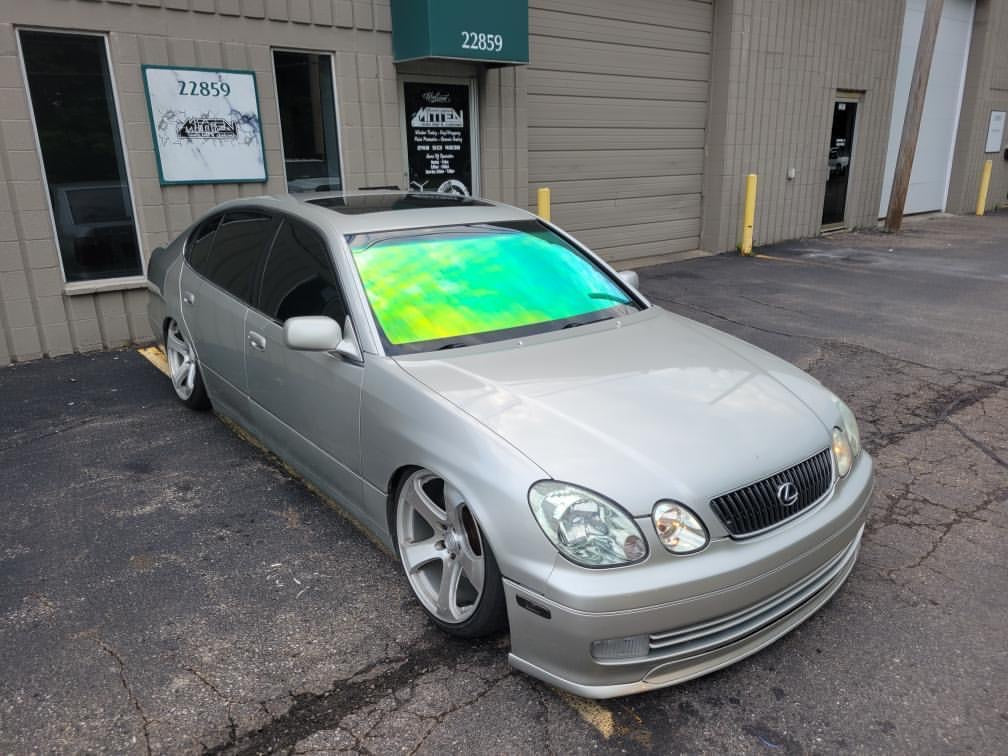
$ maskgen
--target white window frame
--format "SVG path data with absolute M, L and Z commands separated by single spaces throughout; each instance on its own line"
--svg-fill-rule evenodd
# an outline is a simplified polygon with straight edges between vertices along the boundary
M 107 33 L 83 30 L 18 25 L 15 29 L 19 65 L 26 95 L 37 157 L 40 165 L 42 182 L 61 274 L 64 284 L 63 291 L 65 295 L 84 294 L 144 287 L 147 282 L 147 259 L 142 242 L 141 219 L 138 210 L 129 161 L 129 149 L 120 108 L 118 87 Z M 123 153 L 123 160 L 140 262 L 141 272 L 138 276 L 115 277 L 69 282 L 65 271 L 46 170 L 41 147 L 20 33 L 22 31 L 79 36 L 100 37 L 103 41 L 107 67 L 115 114 L 115 124 L 119 131 L 119 138 Z
M 288 181 L 283 143 L 283 128 L 279 105 L 279 91 L 276 70 L 275 52 L 280 52 L 316 55 L 328 57 L 331 77 L 331 84 L 333 92 L 334 114 L 336 126 L 337 150 L 339 161 L 341 187 L 343 191 L 347 191 L 345 163 L 343 149 L 342 121 L 334 55 L 332 51 L 277 46 L 270 48 L 270 54 L 271 70 L 273 74 L 274 97 L 277 122 L 280 132 L 280 153 L 283 170 L 285 191 L 287 191 Z
M 849 90 L 835 90 L 830 111 L 830 127 L 832 131 L 832 121 L 836 103 L 853 103 L 857 105 L 857 110 L 851 140 L 851 147 L 850 158 L 847 170 L 847 190 L 845 196 L 843 219 L 837 223 L 823 225 L 820 220 L 819 228 L 833 231 L 847 229 L 851 227 L 848 220 L 852 194 L 855 159 L 857 152 L 860 120 L 863 113 L 864 103 L 864 94 L 859 92 L 853 92 Z M 822 207 L 820 207 L 820 219 L 822 212 Z M 828 158 L 829 146 L 826 153 Z M 823 202 L 825 202 L 825 188 Z

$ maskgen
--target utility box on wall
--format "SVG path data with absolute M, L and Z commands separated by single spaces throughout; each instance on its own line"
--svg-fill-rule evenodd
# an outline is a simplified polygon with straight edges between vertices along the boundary
M 471 0 L 392 0 L 392 36 L 395 62 L 429 59 L 448 59 L 481 62 L 493 65 L 527 64 L 529 60 L 528 23 L 528 0 L 494 0 L 490 2 L 475 2 Z

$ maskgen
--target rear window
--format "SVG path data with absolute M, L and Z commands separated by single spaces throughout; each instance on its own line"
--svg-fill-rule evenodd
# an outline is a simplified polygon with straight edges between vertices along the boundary
M 212 247 L 207 258 L 198 264 L 190 258 L 195 268 L 210 281 L 247 303 L 251 303 L 254 273 L 261 261 L 264 251 L 273 240 L 278 220 L 268 215 L 250 210 L 226 213 L 212 238 Z
M 536 220 L 439 227 L 352 235 L 346 237 L 387 350 L 394 354 L 470 345 L 561 329 L 616 317 L 643 308 L 640 302 L 616 279 L 571 244 Z

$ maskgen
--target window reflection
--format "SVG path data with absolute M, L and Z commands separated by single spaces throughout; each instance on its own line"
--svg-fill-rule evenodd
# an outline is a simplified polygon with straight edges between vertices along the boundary
M 141 274 L 141 263 L 126 172 L 103 39 L 97 36 L 29 31 L 20 32 L 30 95 L 66 280 L 75 281 Z
M 284 157 L 289 192 L 342 190 L 340 169 L 335 104 L 330 55 L 275 51 L 274 58 Z

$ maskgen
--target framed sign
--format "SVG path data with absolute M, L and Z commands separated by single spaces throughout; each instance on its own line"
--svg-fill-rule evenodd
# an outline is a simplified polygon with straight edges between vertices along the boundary
M 469 196 L 476 192 L 473 140 L 473 116 L 475 109 L 472 84 L 466 83 L 450 83 L 403 80 L 406 155 L 409 189 L 413 191 L 431 191 Z
M 161 185 L 249 182 L 265 182 L 267 177 L 255 72 L 245 71 L 144 65 L 142 71 Z
M 1004 137 L 1006 115 L 1006 111 L 991 111 L 985 149 L 985 153 L 993 153 L 1000 152 Z

